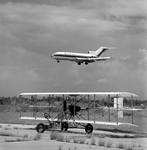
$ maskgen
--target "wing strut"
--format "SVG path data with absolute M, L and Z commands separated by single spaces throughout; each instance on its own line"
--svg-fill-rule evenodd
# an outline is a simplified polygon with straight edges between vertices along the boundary
M 109 104 L 108 111 L 109 123 L 110 121 L 110 95 L 108 95 L 108 100 Z
M 117 126 L 118 124 L 118 93 L 117 95 Z
M 89 105 L 90 105 L 89 101 L 90 95 L 88 95 L 88 121 L 89 119 Z
M 96 95 L 94 93 L 94 124 L 95 122 L 95 103 Z
M 132 109 L 133 107 L 133 95 L 131 95 L 132 105 Z M 134 123 L 133 116 L 133 109 L 132 112 L 132 125 Z

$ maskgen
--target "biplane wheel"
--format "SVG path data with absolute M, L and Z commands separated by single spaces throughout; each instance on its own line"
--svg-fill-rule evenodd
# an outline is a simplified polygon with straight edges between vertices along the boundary
M 41 123 L 37 125 L 36 129 L 38 133 L 43 133 L 45 130 L 45 125 L 42 123 Z
M 87 133 L 92 133 L 93 131 L 93 126 L 91 124 L 87 124 L 85 127 L 86 134 Z
M 64 121 L 61 125 L 61 130 L 63 131 L 67 131 L 68 129 L 68 124 L 65 122 Z

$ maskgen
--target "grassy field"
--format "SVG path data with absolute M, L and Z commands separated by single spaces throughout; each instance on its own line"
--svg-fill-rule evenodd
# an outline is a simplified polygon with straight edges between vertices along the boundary
M 0 129 L 0 148 L 3 149 L 7 150 L 11 149 L 12 150 L 20 149 L 25 150 L 31 150 L 33 149 L 38 150 L 42 149 L 47 150 L 60 150 L 58 149 L 67 150 L 81 150 L 90 149 L 95 150 L 99 149 L 104 150 L 106 149 L 111 150 L 117 150 L 121 149 L 130 150 L 143 150 L 147 149 L 146 138 L 120 138 L 100 137 L 93 134 L 88 135 L 84 134 L 63 132 L 53 131 L 45 132 L 42 134 L 35 133 L 37 131 L 24 129 L 14 127 L 10 125 L 3 125 Z

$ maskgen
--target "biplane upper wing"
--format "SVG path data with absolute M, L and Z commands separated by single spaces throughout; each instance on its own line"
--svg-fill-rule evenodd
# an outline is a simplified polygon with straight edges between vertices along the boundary
M 70 95 L 74 96 L 85 95 L 105 95 L 103 96 L 107 95 L 110 95 L 116 97 L 114 96 L 119 97 L 137 97 L 139 96 L 133 93 L 125 92 L 41 92 L 37 93 L 37 92 L 35 93 L 21 93 L 20 96 L 31 96 L 35 95 L 40 96 L 55 95 Z

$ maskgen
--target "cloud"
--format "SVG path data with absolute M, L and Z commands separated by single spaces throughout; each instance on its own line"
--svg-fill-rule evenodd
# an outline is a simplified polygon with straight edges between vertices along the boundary
M 145 66 L 142 64 L 146 64 L 146 22 L 146 1 L 135 1 L 131 0 L 127 1 L 115 0 L 108 1 L 86 0 L 81 1 L 53 0 L 32 0 L 31 2 L 27 0 L 20 1 L 16 0 L 12 1 L 1 1 L 0 6 L 0 28 L 1 32 L 0 49 L 0 68 L 1 72 L 0 79 L 0 93 L 6 95 L 9 93 L 18 95 L 20 91 L 68 91 L 115 91 L 119 90 L 125 91 L 127 90 L 144 95 L 145 79 Z M 90 50 L 95 50 L 102 46 L 112 46 L 116 47 L 116 50 L 109 51 L 103 55 L 106 56 L 113 56 L 113 59 L 107 61 L 94 63 L 87 66 L 83 65 L 79 66 L 74 62 L 67 62 L 61 61 L 58 65 L 50 56 L 53 52 L 60 51 L 87 52 Z M 136 88 L 140 85 L 140 89 Z
M 118 19 L 124 21 L 122 22 L 126 22 L 130 23 L 129 19 L 130 20 L 134 20 L 135 18 L 136 22 L 140 20 L 140 21 L 145 19 L 146 21 L 147 11 L 146 13 L 147 2 L 145 0 L 139 1 L 141 0 L 132 1 L 134 0 L 128 0 L 130 1 L 125 0 L 123 1 L 119 0 L 116 2 L 117 1 L 109 2 L 110 5 L 112 5 L 108 8 L 107 13 L 108 11 L 108 16 L 116 17 Z
M 83 84 L 84 82 L 82 79 L 80 80 L 78 80 L 73 83 L 76 85 Z
M 1 18 L 2 27 L 1 25 L 2 33 L 2 42 L 4 46 L 9 46 L 22 47 L 27 50 L 46 55 L 59 50 L 72 50 L 74 46 L 76 50 L 77 49 L 83 49 L 88 45 L 94 45 L 96 47 L 95 41 L 100 41 L 99 44 L 103 42 L 102 40 L 104 36 L 106 39 L 105 41 L 109 40 L 112 45 L 112 43 L 116 44 L 113 36 L 109 35 L 113 32 L 123 31 L 129 28 L 130 24 L 123 22 L 119 20 L 113 20 L 102 17 L 101 13 L 102 9 L 96 9 L 94 3 L 90 4 L 94 6 L 94 9 L 88 9 L 84 7 L 88 2 L 80 1 L 81 9 L 78 9 L 76 4 L 72 7 L 66 5 L 61 7 L 58 5 L 46 5 L 23 3 L 8 3 L 1 5 L 0 10 L 2 15 Z M 104 5 L 105 15 L 109 14 L 107 12 L 109 9 L 106 4 Z M 87 40 L 84 47 L 82 43 L 84 40 Z M 117 8 L 122 4 L 118 4 Z M 114 15 L 110 13 L 110 17 Z M 110 9 L 113 5 L 112 2 Z M 74 37 L 79 37 L 78 39 Z
M 138 63 L 143 66 L 147 66 L 147 50 L 145 49 L 140 49 L 138 50 L 141 55 L 142 58 L 140 59 Z
M 106 83 L 108 81 L 106 79 L 100 78 L 102 79 L 98 79 L 97 82 L 100 83 Z
M 31 71 L 27 71 L 26 74 L 26 75 L 29 79 L 30 80 L 38 80 L 39 78 L 38 74 L 34 71 L 36 70 L 29 70 Z

